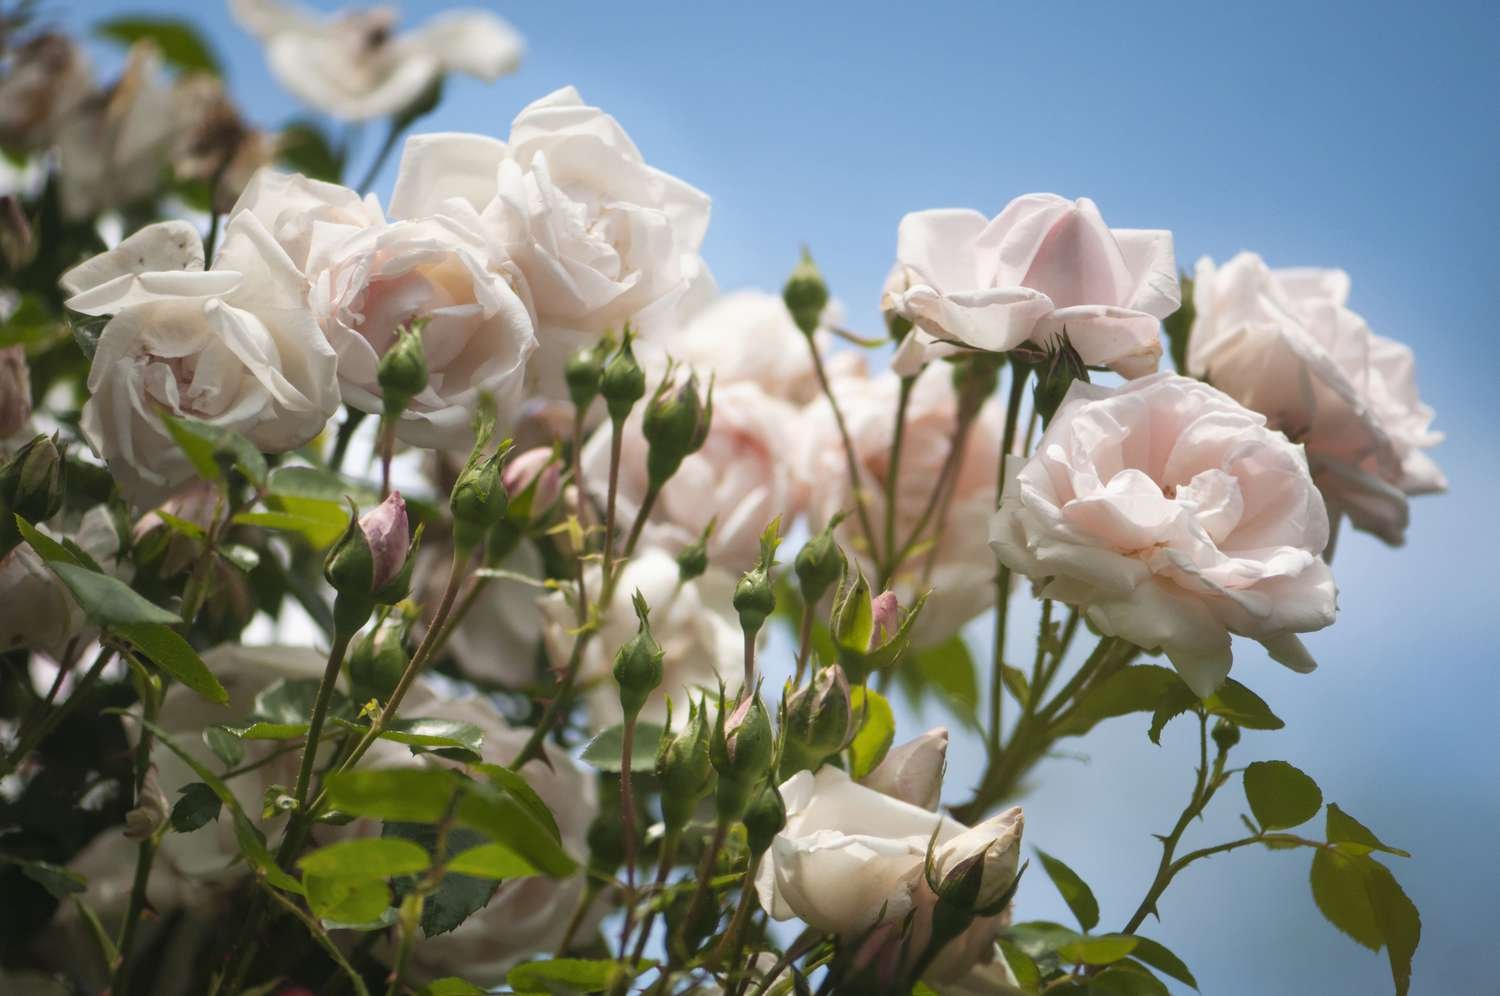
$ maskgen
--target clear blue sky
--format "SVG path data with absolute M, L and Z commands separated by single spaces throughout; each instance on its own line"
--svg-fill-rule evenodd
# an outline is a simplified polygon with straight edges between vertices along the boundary
M 1285 732 L 1246 735 L 1238 759 L 1286 758 L 1314 775 L 1330 798 L 1415 857 L 1394 868 L 1424 914 L 1413 993 L 1492 993 L 1500 748 L 1492 711 L 1500 697 L 1500 656 L 1495 649 L 1500 364 L 1494 348 L 1500 267 L 1499 182 L 1500 5 L 1466 2 L 1403 6 L 1383 2 L 1214 4 L 803 3 L 531 3 L 498 7 L 527 37 L 531 51 L 522 72 L 491 87 L 459 80 L 425 128 L 505 133 L 516 109 L 567 82 L 621 119 L 651 161 L 709 191 L 715 207 L 706 253 L 723 286 L 777 286 L 807 241 L 857 324 L 871 329 L 899 218 L 908 210 L 959 205 L 993 212 L 1016 194 L 1041 190 L 1094 198 L 1112 225 L 1173 229 L 1181 264 L 1252 248 L 1277 265 L 1339 265 L 1353 274 L 1353 303 L 1378 330 L 1416 348 L 1422 388 L 1450 439 L 1438 452 L 1453 493 L 1416 502 L 1407 548 L 1398 552 L 1346 532 L 1335 567 L 1342 591 L 1340 623 L 1308 641 L 1323 665 L 1313 676 L 1290 675 L 1244 646 L 1235 671 L 1289 722 Z M 1387 966 L 1321 921 L 1306 890 L 1306 855 L 1241 852 L 1197 865 L 1174 884 L 1150 933 L 1185 957 L 1211 996 L 1389 992 Z M 1194 745 L 1184 722 L 1152 747 L 1141 716 L 1107 723 L 1086 744 L 1093 760 L 1051 760 L 1027 801 L 1029 838 L 1069 862 L 1094 885 L 1108 926 L 1123 923 L 1148 883 L 1158 850 L 1148 833 L 1166 830 L 1187 795 Z M 59 15 L 75 27 L 127 9 L 196 17 L 219 46 L 237 97 L 267 126 L 291 116 L 295 106 L 267 74 L 258 49 L 212 0 L 82 1 Z M 1197 847 L 1237 835 L 1240 793 L 1231 785 L 1191 837 Z M 1066 910 L 1039 872 L 1022 886 L 1020 916 L 1067 920 Z M 958 749 L 950 769 L 957 797 L 976 756 Z

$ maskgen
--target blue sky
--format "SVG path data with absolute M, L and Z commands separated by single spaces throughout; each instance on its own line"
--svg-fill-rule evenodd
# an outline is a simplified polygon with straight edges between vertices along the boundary
M 1315 776 L 1329 798 L 1416 856 L 1394 868 L 1425 917 L 1413 993 L 1477 993 L 1492 985 L 1492 897 L 1500 892 L 1500 866 L 1492 852 L 1500 806 L 1500 745 L 1490 712 L 1500 692 L 1493 632 L 1500 438 L 1493 318 L 1500 303 L 1495 95 L 1500 93 L 1500 7 L 1468 1 L 1411 7 L 1385 3 L 1129 4 L 813 4 L 510 4 L 496 7 L 527 36 L 531 52 L 521 72 L 490 87 L 458 80 L 424 129 L 504 132 L 520 106 L 567 82 L 623 121 L 649 159 L 711 193 L 715 214 L 705 252 L 723 287 L 777 287 L 806 241 L 858 327 L 875 329 L 878 287 L 890 263 L 898 220 L 907 210 L 964 205 L 992 213 L 1017 194 L 1042 190 L 1095 198 L 1111 225 L 1173 229 L 1181 264 L 1253 248 L 1275 265 L 1339 265 L 1353 274 L 1353 304 L 1380 331 L 1416 348 L 1422 388 L 1450 439 L 1437 451 L 1453 492 L 1417 501 L 1405 550 L 1346 533 L 1338 551 L 1341 622 L 1308 641 L 1323 667 L 1310 677 L 1281 671 L 1252 645 L 1240 648 L 1235 675 L 1262 694 L 1289 724 L 1283 732 L 1246 735 L 1238 759 L 1286 758 Z M 1241 852 L 1197 865 L 1174 884 L 1150 933 L 1183 956 L 1214 996 L 1389 991 L 1386 964 L 1324 924 L 1307 895 L 1305 855 Z M 1185 721 L 1152 747 L 1142 717 L 1113 721 L 1081 745 L 1092 758 L 1048 761 L 1027 801 L 1029 838 L 1071 863 L 1096 889 L 1107 925 L 1123 923 L 1147 885 L 1158 851 L 1149 833 L 1167 830 L 1189 789 L 1194 745 Z M 270 78 L 255 46 L 211 0 L 117 3 L 83 0 L 58 15 L 75 27 L 129 9 L 197 18 L 218 45 L 238 99 L 266 126 L 293 115 L 294 103 Z M 1241 796 L 1232 785 L 1190 837 L 1196 847 L 1237 835 Z M 1045 876 L 1031 875 L 1021 891 L 1021 917 L 1068 918 Z M 958 746 L 950 769 L 957 797 L 976 754 Z M 1011 632 L 1028 640 L 1030 616 L 1023 612 Z

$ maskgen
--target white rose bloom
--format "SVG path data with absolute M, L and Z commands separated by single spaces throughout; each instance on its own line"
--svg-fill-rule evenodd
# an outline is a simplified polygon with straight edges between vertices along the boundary
M 996 897 L 1010 885 L 1016 873 L 1023 822 L 1021 809 L 1011 809 L 972 828 L 856 783 L 841 769 L 824 765 L 816 774 L 802 770 L 780 785 L 788 820 L 759 868 L 754 884 L 761 904 L 777 921 L 797 917 L 812 927 L 848 938 L 856 937 L 880 921 L 899 921 L 915 912 L 914 931 L 928 930 L 936 897 L 925 880 L 925 863 L 930 842 L 939 873 L 988 846 L 982 893 Z M 961 936 L 943 949 L 926 974 L 931 981 L 955 982 L 992 956 L 1001 917 L 978 918 Z
M 898 230 L 897 266 L 888 277 L 881 306 L 911 321 L 915 327 L 895 360 L 899 371 L 912 374 L 923 360 L 955 352 L 960 347 L 1003 353 L 1029 340 L 1043 344 L 1065 332 L 1087 365 L 1107 366 L 1130 378 L 1154 372 L 1161 354 L 1159 321 L 1179 308 L 1180 296 L 1171 232 L 1159 230 L 1109 229 L 1091 199 L 1070 200 L 1053 194 L 1027 194 L 1012 201 L 991 221 L 977 211 L 957 209 L 928 210 L 905 215 Z
M 882 762 L 862 779 L 862 784 L 884 794 L 930 811 L 935 811 L 940 800 L 950 732 L 944 727 L 937 727 L 908 742 L 891 747 Z
M 490 82 L 517 69 L 525 49 L 521 37 L 507 22 L 483 10 L 459 10 L 443 13 L 410 33 L 397 33 L 397 11 L 388 7 L 349 10 L 329 16 L 281 0 L 231 0 L 230 8 L 239 24 L 263 42 L 271 72 L 286 89 L 314 108 L 341 120 L 354 121 L 394 115 L 408 108 L 445 75 L 456 72 Z
M 645 332 L 676 321 L 684 301 L 702 293 L 710 278 L 699 254 L 709 219 L 709 199 L 704 193 L 648 164 L 617 120 L 597 108 L 585 105 L 575 88 L 565 87 L 524 108 L 513 122 L 508 143 L 473 135 L 429 134 L 408 139 L 391 207 L 394 216 L 431 214 L 450 198 L 459 196 L 481 211 L 505 254 L 519 266 L 530 287 L 542 344 L 536 372 L 536 390 L 562 398 L 561 366 L 570 352 L 629 322 Z
M 675 554 L 698 540 L 711 519 L 716 523 L 708 544 L 709 562 L 733 573 L 749 570 L 759 557 L 759 538 L 774 517 L 781 515 L 784 532 L 802 508 L 804 490 L 794 471 L 798 409 L 765 393 L 751 381 L 715 386 L 710 430 L 700 449 L 687 457 L 661 491 L 642 534 L 642 544 L 660 546 Z M 641 432 L 644 400 L 626 421 L 623 433 L 617 500 L 617 526 L 623 535 L 632 527 L 648 487 L 647 457 L 648 445 Z M 585 445 L 581 460 L 583 479 L 598 508 L 603 508 L 607 498 L 611 425 L 604 423 Z M 700 397 L 707 398 L 707 384 L 699 381 Z
M 972 537 L 984 533 L 997 502 L 995 481 L 1003 418 L 999 402 L 991 398 L 974 418 L 959 466 L 941 540 L 932 546 L 940 516 L 935 509 L 919 542 L 888 584 L 903 605 L 911 606 L 923 590 L 931 593 L 911 632 L 915 646 L 930 646 L 952 637 L 963 624 L 993 606 L 994 555 Z M 951 447 L 959 412 L 949 364 L 933 364 L 920 373 L 910 393 L 894 510 L 895 544 L 902 545 L 922 519 Z M 797 426 L 799 438 L 798 472 L 807 490 L 807 512 L 810 528 L 819 529 L 839 510 L 850 513 L 836 530 L 842 546 L 874 584 L 879 574 L 857 515 L 842 443 L 827 400 L 821 399 L 808 407 Z M 884 544 L 885 484 L 890 465 L 900 379 L 889 371 L 871 379 L 860 375 L 834 379 L 833 388 L 850 433 L 867 508 L 879 542 Z
M 1271 269 L 1256 255 L 1244 251 L 1220 267 L 1206 257 L 1198 261 L 1193 289 L 1196 314 L 1189 339 L 1188 366 L 1191 374 L 1205 378 L 1246 406 L 1265 415 L 1269 423 L 1306 447 L 1309 464 L 1335 523 L 1346 514 L 1354 525 L 1396 546 L 1402 542 L 1409 517 L 1408 496 L 1440 492 L 1448 486 L 1443 472 L 1425 451 L 1441 442 L 1443 435 L 1430 429 L 1435 412 L 1419 398 L 1411 349 L 1372 332 L 1361 316 L 1346 307 L 1350 278 L 1341 270 Z
M 91 446 L 104 458 L 124 494 L 141 508 L 157 505 L 194 474 L 191 463 L 171 439 L 158 412 L 191 417 L 241 433 L 264 452 L 284 452 L 305 444 L 320 432 L 339 404 L 335 355 L 306 306 L 301 275 L 258 219 L 245 214 L 230 221 L 212 270 L 203 269 L 203 248 L 196 229 L 184 221 L 149 225 L 111 250 L 74 268 L 62 277 L 69 309 L 88 315 L 112 316 L 100 336 L 89 377 L 90 398 L 83 410 L 82 429 Z
M 1147 649 L 1162 648 L 1194 693 L 1206 698 L 1225 681 L 1231 666 L 1231 632 L 1260 641 L 1276 660 L 1297 671 L 1310 671 L 1316 664 L 1297 636 L 1333 623 L 1337 588 L 1321 555 L 1328 538 L 1328 518 L 1302 449 L 1222 392 L 1190 378 L 1164 373 L 1110 389 L 1075 381 L 1030 459 L 1010 459 L 1002 502 L 992 524 L 991 543 L 1001 561 L 1039 584 L 1041 596 L 1081 607 L 1095 628 Z
M 362 197 L 348 187 L 263 168 L 254 175 L 231 210 L 231 218 L 241 213 L 253 214 L 270 232 L 299 270 L 305 273 L 315 228 L 320 224 L 337 225 L 352 232 L 358 229 L 382 225 L 386 220 L 373 193 Z
M 81 47 L 69 37 L 54 33 L 40 33 L 15 46 L 8 56 L 4 74 L 0 78 L 0 142 L 10 149 L 33 150 L 45 148 L 52 143 L 65 117 L 87 97 L 93 86 L 87 59 Z
M 640 720 L 660 724 L 666 719 L 666 697 L 672 697 L 675 716 L 685 716 L 687 699 L 709 691 L 714 699 L 720 679 L 731 693 L 737 691 L 743 674 L 744 646 L 742 632 L 731 602 L 736 578 L 711 564 L 706 574 L 687 582 L 681 581 L 675 557 L 657 548 L 641 549 L 622 567 L 611 604 L 602 610 L 600 628 L 586 648 L 577 676 L 592 730 L 604 730 L 623 720 L 618 687 L 612 676 L 613 654 L 637 633 L 638 623 L 630 598 L 639 590 L 649 606 L 652 632 L 664 652 L 665 677 L 640 712 Z M 577 621 L 574 608 L 560 591 L 539 599 L 545 619 L 544 638 L 549 657 L 555 669 L 565 667 L 572 650 Z M 599 598 L 601 570 L 596 564 L 585 568 L 585 583 L 592 604 Z
M 491 395 L 508 414 L 518 405 L 528 357 L 537 344 L 523 279 L 487 239 L 477 214 L 459 202 L 446 213 L 377 225 L 314 224 L 308 259 L 309 303 L 338 357 L 338 376 L 345 404 L 375 414 L 384 408 L 377 372 L 381 358 L 396 341 L 398 329 L 418 318 L 427 320 L 420 336 L 428 365 L 428 385 L 412 398 L 397 424 L 396 436 L 411 445 L 442 449 L 465 449 L 471 444 L 471 419 L 482 391 Z

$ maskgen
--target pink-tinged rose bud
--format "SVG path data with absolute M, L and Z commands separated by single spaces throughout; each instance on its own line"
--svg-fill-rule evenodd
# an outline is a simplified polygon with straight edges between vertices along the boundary
M 940 799 L 949 739 L 948 729 L 937 727 L 905 743 L 891 748 L 882 762 L 862 780 L 864 785 L 886 795 L 934 812 Z
M 898 600 L 894 591 L 886 590 L 871 600 L 871 609 L 873 622 L 870 649 L 874 650 L 888 643 L 900 630 L 900 614 Z
M 385 500 L 360 518 L 359 525 L 370 550 L 372 561 L 372 591 L 379 591 L 397 577 L 405 565 L 410 543 L 410 532 L 405 502 L 398 492 L 392 492 Z
M 984 910 L 1004 899 L 1014 883 L 1018 871 L 1020 843 L 1024 828 L 1024 813 L 1019 807 L 1013 807 L 963 832 L 938 847 L 934 857 L 937 875 L 944 888 L 960 888 L 960 879 L 978 879 L 972 899 L 975 910 Z M 985 912 L 988 917 L 1000 911 L 992 909 Z
M 17 433 L 25 426 L 31 414 L 32 404 L 28 367 L 23 346 L 18 344 L 0 350 L 0 438 L 8 437 Z
M 535 489 L 531 504 L 532 513 L 546 510 L 556 502 L 561 490 L 561 464 L 550 447 L 534 447 L 509 460 L 502 471 L 502 483 L 513 502 L 535 481 Z

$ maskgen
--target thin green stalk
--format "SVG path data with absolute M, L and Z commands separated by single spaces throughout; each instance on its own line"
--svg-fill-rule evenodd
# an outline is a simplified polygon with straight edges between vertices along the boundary
M 381 146 L 375 158 L 371 163 L 362 179 L 355 189 L 362 195 L 370 190 L 378 176 L 381 169 L 395 147 L 405 129 L 406 125 L 401 118 L 393 117 Z
M 618 480 L 623 438 L 623 421 L 613 419 L 611 428 L 610 455 L 607 486 L 607 493 L 603 542 L 602 575 L 606 585 L 611 575 L 613 561 L 615 524 L 617 505 Z M 607 601 L 600 603 L 606 605 Z
M 318 689 L 309 722 L 309 728 L 301 759 L 293 793 L 299 811 L 306 807 L 312 774 L 326 716 L 335 686 L 340 674 L 345 654 L 354 634 L 336 631 L 333 638 L 323 676 Z
M 652 887 L 653 893 L 660 891 L 664 885 L 673 863 L 680 835 L 679 831 L 668 830 L 662 840 L 656 875 Z M 656 908 L 650 908 L 647 912 L 639 930 L 634 950 L 631 956 L 631 964 L 639 964 L 643 956 L 657 913 Z
M 1003 739 L 1003 670 L 1011 575 L 1010 568 L 997 559 L 995 590 L 996 606 L 989 697 L 989 745 L 991 758 L 998 757 Z M 1011 368 L 1011 383 L 1003 427 L 997 470 L 996 501 L 1003 492 L 1006 460 L 1014 445 L 1019 410 L 1029 371 L 1012 363 Z
M 896 495 L 910 399 L 915 377 L 903 377 L 900 382 L 890 455 L 884 487 L 884 550 L 888 561 L 892 559 L 892 551 L 896 550 L 895 541 Z M 882 589 L 885 585 L 884 581 L 900 565 L 888 562 L 883 571 Z
M 1169 885 L 1175 873 L 1173 860 L 1175 849 L 1190 823 L 1203 809 L 1212 795 L 1208 780 L 1209 775 L 1207 755 L 1207 713 L 1198 708 L 1200 757 L 1191 798 L 1170 833 L 1161 839 L 1162 853 L 1154 879 L 1141 903 L 1121 932 L 1132 935 L 1156 907 L 1156 903 Z
M 627 948 L 634 923 L 633 918 L 636 895 L 636 841 L 635 808 L 632 781 L 632 763 L 637 715 L 629 714 L 624 717 L 621 744 L 621 760 L 619 775 L 620 791 L 620 804 L 625 871 L 624 906 L 625 910 L 618 949 L 622 955 Z
M 628 538 L 622 553 L 622 559 L 628 559 L 634 551 L 661 491 L 661 486 L 651 481 L 643 498 Z
M 859 473 L 857 456 L 843 414 L 832 389 L 820 351 L 813 336 L 806 336 L 821 390 L 829 405 L 842 443 L 851 492 L 856 508 L 857 516 L 869 547 L 869 553 L 872 560 L 879 563 L 880 551 L 865 500 Z
M 804 604 L 802 609 L 793 686 L 801 686 L 811 648 L 811 638 L 814 619 L 815 606 L 811 604 Z

